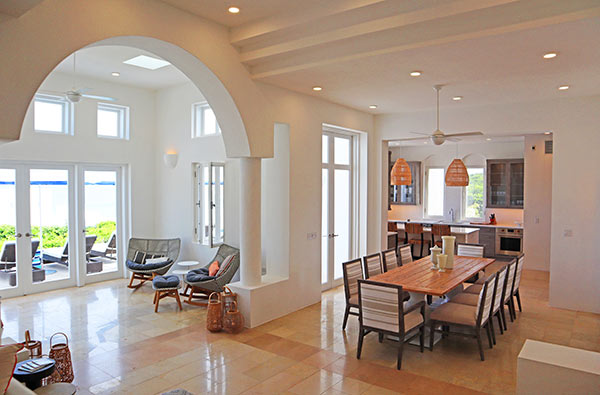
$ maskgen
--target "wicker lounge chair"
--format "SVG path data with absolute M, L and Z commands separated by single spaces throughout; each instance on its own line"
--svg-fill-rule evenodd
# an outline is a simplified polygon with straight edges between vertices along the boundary
M 240 256 L 239 249 L 233 247 L 223 243 L 219 248 L 214 258 L 204 267 L 200 269 L 191 270 L 185 277 L 184 281 L 186 285 L 185 294 L 190 289 L 190 293 L 185 303 L 204 306 L 207 302 L 199 302 L 192 300 L 195 298 L 205 298 L 213 292 L 222 292 L 224 286 L 228 284 L 239 269 L 240 261 Z M 222 265 L 227 257 L 231 255 L 235 255 L 233 259 L 227 267 L 220 273 L 216 276 L 208 276 L 208 268 L 213 261 L 217 260 Z
M 172 239 L 149 239 L 131 238 L 128 243 L 127 260 L 127 269 L 132 272 L 131 279 L 128 288 L 137 289 L 147 281 L 152 281 L 153 274 L 160 275 L 164 275 L 175 262 L 179 255 L 181 244 L 180 238 Z M 146 259 L 165 257 L 165 261 L 161 263 L 147 263 Z M 141 281 L 137 284 L 133 284 L 136 279 Z

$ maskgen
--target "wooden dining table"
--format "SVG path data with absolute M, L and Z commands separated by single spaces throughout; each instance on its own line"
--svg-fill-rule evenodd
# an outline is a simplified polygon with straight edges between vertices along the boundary
M 484 258 L 464 256 L 454 256 L 454 262 L 453 269 L 448 269 L 444 272 L 432 269 L 432 264 L 430 255 L 420 259 L 390 270 L 384 273 L 370 277 L 369 280 L 385 283 L 401 285 L 405 291 L 435 296 L 442 296 L 447 294 L 452 290 L 469 279 L 496 261 L 492 258 Z

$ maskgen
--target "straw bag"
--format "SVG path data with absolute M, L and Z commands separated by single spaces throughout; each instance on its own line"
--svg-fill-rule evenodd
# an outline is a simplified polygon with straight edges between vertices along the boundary
M 221 296 L 219 292 L 214 292 L 209 295 L 208 301 L 207 312 L 207 323 L 206 321 L 207 329 L 211 332 L 218 332 L 222 330 L 222 324 L 223 312 Z M 213 296 L 216 296 L 216 299 L 213 299 Z
M 242 331 L 244 327 L 244 318 L 240 311 L 237 310 L 237 302 L 234 300 L 229 310 L 227 310 L 223 319 L 223 328 L 226 332 L 234 334 Z
M 237 303 L 237 294 L 231 291 L 231 289 L 226 286 L 225 286 L 221 295 L 222 299 L 223 309 L 223 316 L 225 316 L 227 312 L 228 311 L 232 308 L 233 304 L 233 303 Z
M 71 355 L 68 344 L 68 339 L 67 335 L 61 332 L 59 332 L 52 335 L 49 342 L 50 344 L 49 358 L 56 360 L 55 370 L 47 380 L 47 384 L 62 382 L 71 383 L 74 379 Z M 62 335 L 65 339 L 64 343 L 53 343 L 53 338 L 58 335 Z
M 29 330 L 25 330 L 25 338 L 24 347 L 28 350 L 30 354 L 30 358 L 38 358 L 42 357 L 42 345 L 41 341 L 39 341 L 31 340 L 30 334 Z

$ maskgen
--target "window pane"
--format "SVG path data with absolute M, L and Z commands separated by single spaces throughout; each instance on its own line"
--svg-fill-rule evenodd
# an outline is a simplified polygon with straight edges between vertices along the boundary
M 209 221 L 210 215 L 209 208 L 210 210 L 209 183 L 209 167 L 204 165 L 202 172 L 202 204 L 203 208 L 202 219 L 202 238 L 204 245 L 209 243 L 210 230 Z
M 428 169 L 427 194 L 427 216 L 443 216 L 444 189 L 444 169 Z
M 211 135 L 216 134 L 216 118 L 214 113 L 211 108 L 207 107 L 204 108 L 203 117 L 203 130 L 205 135 Z
M 34 103 L 34 129 L 40 131 L 63 132 L 63 111 L 64 107 L 62 104 L 36 100 Z
M 322 284 L 327 283 L 328 279 L 328 262 L 329 264 L 328 255 L 329 251 L 328 246 L 329 242 L 328 233 L 328 220 L 329 216 L 328 205 L 328 198 L 329 194 L 328 189 L 329 182 L 328 177 L 328 173 L 327 169 L 322 169 L 322 226 L 321 233 L 322 237 L 321 239 L 322 243 L 321 250 L 321 264 Z
M 14 169 L 0 169 L 0 202 L 3 202 L 0 206 L 0 251 L 3 251 L 1 266 L 5 273 L 16 269 L 17 256 L 15 237 L 16 229 L 16 174 Z M 0 290 L 6 289 L 17 285 L 19 281 L 15 274 L 15 282 L 12 284 L 7 275 L 0 278 Z
M 336 169 L 334 175 L 334 234 L 338 236 L 334 237 L 335 242 L 334 273 L 334 279 L 338 279 L 342 277 L 342 262 L 349 261 L 350 247 L 350 170 Z
M 115 111 L 102 109 L 98 109 L 97 120 L 97 133 L 99 136 L 114 137 L 119 137 L 119 112 Z
M 350 165 L 350 140 L 345 138 L 334 137 L 334 154 L 335 164 L 346 165 Z
M 329 143 L 329 139 L 327 135 L 323 135 L 322 138 L 322 161 L 323 163 L 327 163 L 328 162 L 329 146 L 328 141 Z
M 483 168 L 468 168 L 469 180 L 469 184 L 466 188 L 465 199 L 465 218 L 483 218 L 483 209 L 484 173 Z

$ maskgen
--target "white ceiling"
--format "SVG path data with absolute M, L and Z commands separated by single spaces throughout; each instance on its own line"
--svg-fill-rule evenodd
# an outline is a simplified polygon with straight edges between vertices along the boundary
M 115 83 L 153 90 L 159 89 L 189 81 L 185 75 L 175 67 L 171 65 L 155 70 L 149 70 L 122 63 L 124 61 L 143 54 L 151 57 L 160 58 L 154 54 L 135 48 L 119 46 L 94 46 L 79 50 L 76 54 L 76 74 Z M 73 74 L 73 54 L 58 65 L 55 71 L 69 74 Z M 111 72 L 120 72 L 120 77 L 112 77 Z

